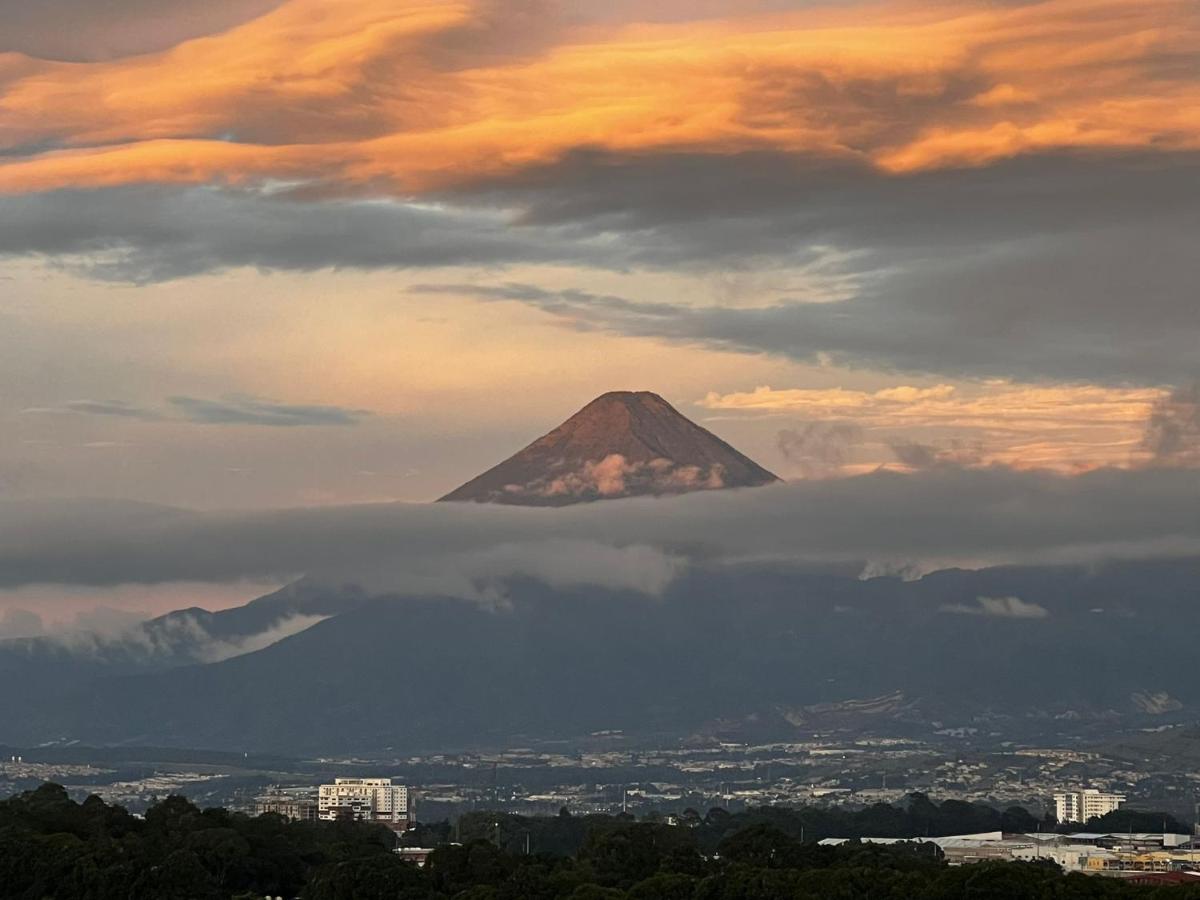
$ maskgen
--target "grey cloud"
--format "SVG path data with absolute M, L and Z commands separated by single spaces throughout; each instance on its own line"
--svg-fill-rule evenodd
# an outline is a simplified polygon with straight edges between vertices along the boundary
M 64 403 L 62 409 L 66 411 L 94 415 L 128 418 L 146 421 L 154 421 L 162 419 L 163 415 L 159 412 L 154 410 L 136 406 L 122 401 L 104 401 L 81 400 Z
M 763 155 L 728 158 L 689 156 L 628 160 L 597 153 L 580 153 L 556 167 L 526 174 L 512 183 L 475 186 L 479 196 L 523 208 L 523 224 L 570 224 L 627 238 L 633 265 L 757 268 L 809 261 L 823 247 L 854 253 L 841 264 L 854 287 L 853 297 L 840 303 L 805 305 L 784 300 L 762 309 L 664 312 L 655 305 L 619 309 L 609 299 L 591 326 L 750 352 L 768 352 L 810 362 L 822 353 L 845 365 L 981 376 L 1179 383 L 1192 376 L 1200 319 L 1191 288 L 1200 275 L 1193 237 L 1200 222 L 1200 160 L 1193 156 L 1045 156 L 976 169 L 887 176 L 855 165 Z
M 1152 309 L 1138 320 L 1133 281 L 1148 275 L 1099 271 L 1092 256 L 1122 253 L 1101 240 L 1075 258 L 1055 259 L 1052 251 L 1032 251 L 1024 258 L 997 251 L 993 263 L 933 265 L 921 274 L 898 275 L 843 302 L 819 303 L 786 299 L 763 306 L 733 307 L 644 302 L 578 290 L 548 291 L 535 285 L 508 283 L 499 285 L 453 284 L 418 286 L 417 290 L 523 302 L 586 329 L 653 338 L 733 352 L 768 353 L 808 363 L 828 361 L 849 367 L 974 377 L 1080 380 L 1114 383 L 1179 381 L 1194 372 L 1193 344 L 1200 339 L 1200 323 L 1183 298 L 1191 273 L 1176 269 L 1160 275 L 1157 283 L 1178 307 L 1160 314 Z M 1112 300 L 1108 313 L 1099 313 L 1058 294 L 1058 275 L 1075 264 L 1097 303 Z M 1181 259 L 1188 238 L 1174 236 Z
M 70 619 L 46 625 L 41 615 L 22 609 L 9 609 L 0 616 L 0 640 L 19 638 L 40 638 L 67 649 L 74 655 L 109 660 L 116 658 L 149 661 L 167 659 L 177 662 L 215 662 L 254 652 L 307 629 L 328 617 L 321 615 L 291 614 L 280 617 L 260 631 L 247 634 L 223 635 L 211 633 L 205 622 L 206 613 L 183 611 L 149 620 L 143 615 L 126 610 L 99 606 L 78 612 Z
M 203 424 L 245 424 L 283 427 L 357 424 L 363 418 L 370 415 L 369 411 L 322 405 L 296 405 L 282 404 L 251 397 L 231 397 L 218 401 L 179 396 L 169 398 L 169 403 L 181 412 L 188 421 Z
M 777 436 L 777 445 L 780 451 L 788 460 L 799 468 L 804 477 L 821 477 L 836 473 L 848 462 L 851 449 L 863 441 L 863 430 L 856 424 L 839 422 L 809 422 L 792 429 L 781 430 Z
M 0 639 L 10 639 L 36 637 L 45 633 L 45 627 L 42 617 L 36 613 L 23 609 L 6 609 L 0 616 Z
M 91 191 L 64 191 L 33 195 L 0 197 L 0 256 L 42 255 L 75 274 L 102 280 L 150 283 L 240 266 L 271 270 L 313 271 L 331 268 L 375 269 L 538 262 L 602 263 L 612 255 L 601 239 L 560 226 L 514 230 L 508 217 L 495 211 L 418 206 L 391 201 L 317 200 L 257 192 L 238 192 L 204 188 L 181 190 L 155 187 Z
M 973 604 L 949 604 L 941 607 L 942 612 L 1003 618 L 1028 619 L 1043 619 L 1049 616 L 1048 609 L 1038 604 L 1024 601 L 1016 596 L 1000 597 L 987 597 L 979 596 Z
M 1067 155 L 1030 158 L 983 168 L 890 176 L 850 162 L 761 154 L 634 157 L 580 151 L 559 164 L 461 188 L 421 205 L 249 191 L 147 187 L 102 191 L 70 191 L 0 199 L 0 255 L 42 254 L 61 266 L 93 278 L 146 282 L 241 266 L 309 271 L 325 268 L 503 267 L 540 262 L 610 270 L 674 270 L 700 277 L 732 271 L 816 271 L 836 302 L 815 304 L 804 293 L 767 298 L 765 305 L 701 308 L 666 302 L 647 304 L 567 290 L 556 295 L 508 286 L 506 295 L 592 328 L 749 353 L 769 353 L 804 361 L 827 358 L 845 366 L 969 376 L 1180 384 L 1194 377 L 1194 348 L 1200 341 L 1200 314 L 1190 288 L 1200 277 L 1193 237 L 1200 225 L 1200 157 L 1180 155 Z
M 652 594 L 688 559 L 709 562 L 768 559 L 843 566 L 873 560 L 938 561 L 939 566 L 1071 562 L 1200 553 L 1200 473 L 1185 469 L 1104 470 L 1069 478 L 1040 472 L 942 467 L 913 475 L 879 472 L 869 475 L 737 491 L 704 492 L 668 500 L 622 500 L 550 510 L 466 504 L 379 505 L 237 513 L 206 513 L 134 504 L 78 502 L 0 504 L 0 587 L 49 582 L 98 585 L 293 577 L 302 574 L 412 592 L 490 597 L 508 575 L 609 584 Z M 574 563 L 560 562 L 565 547 Z
M 914 469 L 925 469 L 940 465 L 977 465 L 982 462 L 984 455 L 984 447 L 981 442 L 973 441 L 951 440 L 938 444 L 928 444 L 912 441 L 893 441 L 889 446 L 898 461 L 904 465 Z
M 1200 465 L 1200 382 L 1177 388 L 1155 406 L 1151 413 L 1143 443 L 1155 463 L 1170 465 Z
M 175 420 L 207 425 L 238 424 L 283 427 L 356 425 L 363 419 L 372 415 L 370 411 L 330 405 L 287 404 L 250 396 L 231 395 L 218 400 L 179 396 L 166 399 L 171 412 L 120 401 L 79 400 L 66 402 L 60 406 L 29 409 L 26 413 L 48 413 L 67 412 L 152 422 Z
M 221 31 L 261 14 L 278 5 L 279 0 L 97 0 L 0 0 L 0 52 L 13 51 L 39 57 L 75 61 L 99 60 L 165 49 L 187 39 Z

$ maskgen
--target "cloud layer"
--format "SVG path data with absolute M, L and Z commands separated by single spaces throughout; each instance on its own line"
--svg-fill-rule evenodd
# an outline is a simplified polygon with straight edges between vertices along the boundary
M 876 571 L 934 561 L 938 566 L 1036 562 L 1073 562 L 1200 553 L 1200 474 L 1186 469 L 1104 470 L 1074 477 L 996 469 L 972 470 L 943 467 L 908 476 L 888 473 L 738 491 L 707 492 L 665 500 L 625 500 L 552 510 L 453 504 L 361 506 L 238 514 L 202 513 L 126 503 L 13 503 L 0 505 L 0 587 L 47 582 L 98 585 L 310 576 L 362 583 L 377 589 L 495 599 L 505 580 L 519 575 L 561 584 L 598 584 L 655 594 L 690 560 L 714 563 L 760 558 L 833 565 L 872 563 Z
M 885 172 L 983 164 L 1028 153 L 1065 150 L 1196 149 L 1200 93 L 1193 65 L 1200 29 L 1197 11 L 1187 0 L 1059 0 L 1035 4 L 905 3 L 818 6 L 770 15 L 743 14 L 702 22 L 574 27 L 549 4 L 533 0 L 504 4 L 480 0 L 431 5 L 411 0 L 364 0 L 331 15 L 324 0 L 285 0 L 278 8 L 223 33 L 179 44 L 156 54 L 71 66 L 14 55 L 0 58 L 0 148 L 35 148 L 0 165 L 0 190 L 18 191 L 145 182 L 228 183 L 267 179 L 312 180 L 344 186 L 384 186 L 401 193 L 444 187 L 484 173 L 512 173 L 593 146 L 631 155 L 683 149 L 721 153 L 768 148 L 832 158 L 862 159 Z

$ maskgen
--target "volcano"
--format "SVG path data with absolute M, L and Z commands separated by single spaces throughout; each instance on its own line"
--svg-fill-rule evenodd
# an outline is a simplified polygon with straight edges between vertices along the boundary
M 671 495 L 693 491 L 762 486 L 780 479 L 719 438 L 682 415 L 659 395 L 648 391 L 619 391 L 602 394 L 558 427 L 503 462 L 442 497 L 441 501 L 464 501 L 535 506 L 563 506 L 581 502 L 625 497 Z

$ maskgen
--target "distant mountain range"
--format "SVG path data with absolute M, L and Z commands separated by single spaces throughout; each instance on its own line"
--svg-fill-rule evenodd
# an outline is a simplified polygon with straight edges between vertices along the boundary
M 105 654 L 44 641 L 0 643 L 0 742 L 23 745 L 62 740 L 307 754 L 482 747 L 616 730 L 651 739 L 784 740 L 830 732 L 923 735 L 952 731 L 984 743 L 1067 735 L 1099 739 L 1127 729 L 1200 719 L 1200 684 L 1192 675 L 1200 561 L 1182 560 L 1082 568 L 1012 568 L 940 572 L 915 582 L 817 573 L 775 566 L 695 569 L 674 583 L 662 599 L 604 589 L 552 589 L 533 581 L 512 582 L 503 608 L 489 609 L 455 598 L 369 597 L 357 589 L 325 589 L 305 582 L 236 610 L 217 613 L 162 655 Z M 255 638 L 298 616 L 320 616 L 317 624 L 256 649 Z M 229 658 L 211 655 L 213 642 L 247 650 Z M 147 625 L 163 629 L 175 615 Z
M 719 438 L 687 419 L 656 393 L 620 391 L 602 394 L 562 424 L 513 456 L 446 495 L 442 501 L 468 501 L 538 506 L 561 506 L 586 501 L 636 496 L 681 494 L 690 491 L 762 486 L 780 479 Z

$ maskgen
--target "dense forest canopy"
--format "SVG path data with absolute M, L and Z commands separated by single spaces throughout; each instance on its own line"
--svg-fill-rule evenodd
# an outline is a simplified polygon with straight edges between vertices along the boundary
M 993 862 L 952 869 L 930 844 L 817 846 L 822 836 L 896 836 L 1037 828 L 1040 823 L 1019 807 L 999 812 L 983 805 L 948 801 L 938 804 L 916 794 L 901 807 L 879 805 L 860 811 L 764 808 L 736 814 L 715 808 L 704 815 L 690 810 L 671 825 L 654 817 L 639 822 L 631 816 L 569 816 L 531 818 L 482 812 L 469 814 L 456 823 L 423 824 L 401 838 L 404 844 L 437 846 L 422 869 L 393 853 L 398 838 L 384 826 L 350 822 L 289 822 L 274 814 L 252 817 L 219 809 L 201 810 L 182 797 L 167 797 L 139 818 L 94 796 L 77 804 L 61 786 L 50 784 L 0 803 L 0 897 L 27 900 L 249 900 L 266 896 L 320 900 L 751 900 L 851 898 L 1023 898 L 1200 897 L 1200 887 L 1138 887 L 1110 879 L 1062 874 L 1055 865 Z

